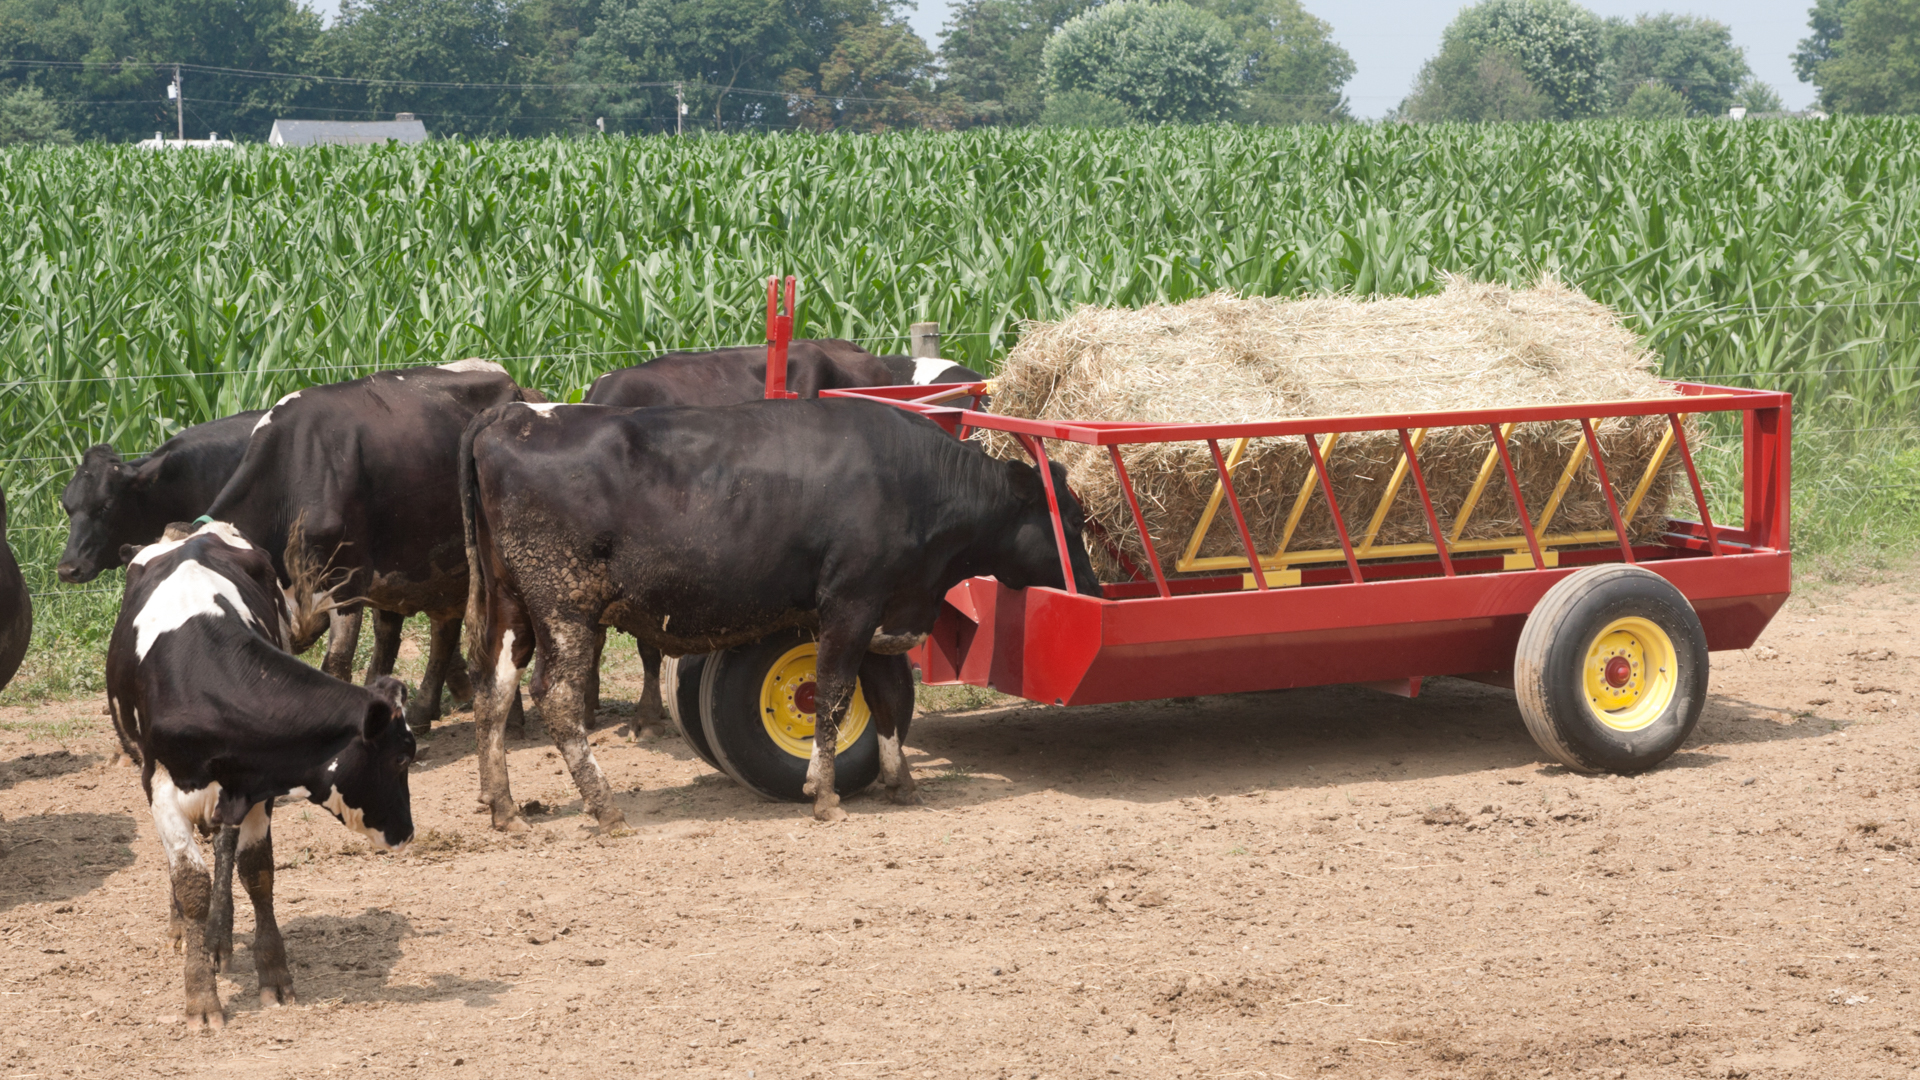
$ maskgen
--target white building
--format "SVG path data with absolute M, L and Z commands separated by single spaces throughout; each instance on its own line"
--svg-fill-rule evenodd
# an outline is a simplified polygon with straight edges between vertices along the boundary
M 157 150 L 162 149 L 231 149 L 236 144 L 231 140 L 218 139 L 217 132 L 210 132 L 207 139 L 167 139 L 161 132 L 156 132 L 154 138 L 137 142 L 136 146 L 143 149 Z
M 427 133 L 423 123 L 411 113 L 397 113 L 392 121 L 337 121 L 276 119 L 267 140 L 270 146 L 287 147 L 331 144 L 338 145 L 375 145 L 393 142 L 409 144 L 427 141 Z

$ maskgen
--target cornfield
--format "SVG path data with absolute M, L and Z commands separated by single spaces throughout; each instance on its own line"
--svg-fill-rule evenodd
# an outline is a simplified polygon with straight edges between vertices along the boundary
M 1022 319 L 1058 317 L 1078 305 L 1180 301 L 1227 286 L 1249 294 L 1429 294 L 1447 273 L 1523 285 L 1546 271 L 1629 314 L 1671 376 L 1792 390 L 1801 402 L 1801 462 L 1811 447 L 1828 468 L 1803 468 L 1797 516 L 1915 479 L 1884 465 L 1911 442 L 1920 382 L 1920 122 L 1894 118 L 1801 122 L 1143 129 L 1094 133 L 1033 129 L 852 137 L 749 136 L 430 144 L 411 148 L 156 154 L 118 147 L 0 149 L 0 473 L 47 634 L 86 638 L 110 622 L 112 582 L 63 590 L 50 573 L 65 533 L 57 497 L 81 451 L 98 441 L 139 452 L 188 425 L 270 402 L 288 390 L 384 368 L 478 356 L 501 360 L 522 382 L 564 399 L 600 373 L 662 351 L 759 340 L 765 274 L 794 273 L 803 281 L 797 335 L 855 337 L 875 351 L 903 351 L 910 321 L 939 321 L 946 355 L 989 370 L 1015 339 Z

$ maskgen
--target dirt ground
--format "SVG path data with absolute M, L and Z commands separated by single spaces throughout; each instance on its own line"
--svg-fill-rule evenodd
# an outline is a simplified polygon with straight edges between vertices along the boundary
M 816 826 L 801 806 L 764 804 L 701 764 L 679 738 L 634 745 L 618 717 L 636 691 L 631 665 L 612 672 L 597 752 L 636 830 L 620 839 L 581 835 L 578 797 L 544 741 L 522 742 L 511 755 L 517 797 L 556 806 L 526 839 L 496 835 L 476 811 L 471 718 L 458 712 L 437 729 L 412 780 L 420 838 L 403 857 L 377 854 L 319 810 L 285 803 L 276 818 L 279 905 L 300 1004 L 266 1011 L 256 1004 L 248 904 L 240 896 L 225 1032 L 191 1035 L 178 1017 L 182 970 L 166 939 L 164 863 L 132 769 L 116 765 L 99 699 L 0 711 L 0 1075 L 5 1077 L 682 1075 L 767 1079 L 795 1077 L 1893 1077 L 1920 1074 L 1915 808 L 1920 786 L 1920 575 L 1863 588 L 1797 595 L 1755 650 L 1715 656 L 1711 704 L 1694 740 L 1665 766 L 1640 778 L 1586 778 L 1549 764 L 1527 739 L 1509 691 L 1439 679 L 1414 701 L 1345 688 L 1064 710 L 1007 705 L 923 714 L 910 740 L 924 806 L 850 798 L 848 822 Z

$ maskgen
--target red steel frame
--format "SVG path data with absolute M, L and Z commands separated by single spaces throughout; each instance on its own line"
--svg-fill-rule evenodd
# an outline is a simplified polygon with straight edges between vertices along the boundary
M 1376 683 L 1416 694 L 1421 677 L 1460 675 L 1498 682 L 1511 668 L 1523 622 L 1549 587 L 1583 566 L 1618 561 L 1637 564 L 1672 581 L 1695 606 L 1712 650 L 1748 648 L 1789 595 L 1790 394 L 1675 383 L 1685 407 L 1674 399 L 1211 424 L 1172 424 L 1027 420 L 977 411 L 986 383 L 932 387 L 901 386 L 826 393 L 880 401 L 923 414 L 960 438 L 978 428 L 1009 432 L 1042 464 L 1048 439 L 1106 447 L 1146 553 L 1150 573 L 1104 587 L 1099 598 L 1044 587 L 1011 590 L 988 578 L 971 578 L 950 590 L 931 636 L 913 655 L 928 683 L 968 683 L 1051 704 L 1084 704 L 1344 683 Z M 1128 443 L 1206 442 L 1252 574 L 1250 591 L 1239 573 L 1166 578 L 1118 448 Z M 1344 564 L 1305 566 L 1298 586 L 1272 587 L 1245 521 L 1220 440 L 1304 436 L 1340 539 Z M 1530 565 L 1511 571 L 1501 556 L 1450 550 L 1408 434 L 1414 428 L 1489 426 L 1522 521 Z M 1362 566 L 1328 477 L 1319 439 L 1332 433 L 1398 431 L 1434 542 L 1436 556 Z M 1606 497 L 1618 546 L 1559 549 L 1559 566 L 1547 566 L 1500 431 L 1502 424 L 1577 420 Z M 1672 522 L 1657 543 L 1629 544 L 1594 427 L 1599 418 L 1667 415 L 1701 520 Z M 1743 421 L 1743 526 L 1714 525 L 1680 414 L 1739 412 Z M 1041 467 L 1058 540 L 1065 538 L 1050 470 Z M 1061 543 L 1064 580 L 1074 580 Z

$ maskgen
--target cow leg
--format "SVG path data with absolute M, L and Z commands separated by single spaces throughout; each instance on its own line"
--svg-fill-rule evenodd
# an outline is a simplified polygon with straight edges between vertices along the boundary
M 232 889 L 235 856 L 239 834 L 238 827 L 222 825 L 217 828 L 214 841 L 215 860 L 207 918 L 205 945 L 213 969 L 217 972 L 226 972 L 232 953 L 233 898 Z
M 596 627 L 548 622 L 539 638 L 542 672 L 537 682 L 545 682 L 544 692 L 537 697 L 548 732 L 569 769 L 589 811 L 603 832 L 611 832 L 626 825 L 624 815 L 613 803 L 611 789 L 591 750 L 585 725 L 588 688 L 592 681 Z
M 661 685 L 662 652 L 643 643 L 637 643 L 637 650 L 644 669 L 642 694 L 636 709 L 634 731 L 636 737 L 657 737 L 665 733 L 665 715 Z
M 521 675 L 532 648 L 523 640 L 524 628 L 476 627 L 480 646 L 470 652 L 474 696 L 473 707 L 479 769 L 481 808 L 491 812 L 494 829 L 521 834 L 529 829 L 511 794 L 506 765 L 505 740 L 510 713 L 519 713 Z
M 455 703 L 470 703 L 472 698 L 472 687 L 469 680 L 468 667 L 457 649 L 447 668 L 445 686 L 449 696 Z
M 254 908 L 255 930 L 252 948 L 258 979 L 261 1005 L 267 1007 L 293 1003 L 295 999 L 291 978 L 287 967 L 284 942 L 275 918 L 273 902 L 274 865 L 270 827 L 271 802 L 265 801 L 253 805 L 240 827 L 236 868 Z
M 520 688 L 516 685 L 509 710 L 504 722 L 504 733 L 507 737 L 515 739 L 524 739 L 526 735 L 526 720 L 523 700 Z
M 600 666 L 603 659 L 607 629 L 604 625 L 595 628 L 593 643 L 592 661 L 585 673 L 585 729 L 590 732 L 597 728 L 600 702 Z
M 814 745 L 803 793 L 812 796 L 815 820 L 829 822 L 843 820 L 846 816 L 835 788 L 835 750 L 838 739 L 838 729 L 852 700 L 858 674 L 866 653 L 865 644 L 872 638 L 873 626 L 869 623 L 862 632 L 849 633 L 843 626 L 824 627 L 820 638 L 816 672 L 817 700 Z
M 407 705 L 407 723 L 416 736 L 427 734 L 440 711 L 440 697 L 449 663 L 457 656 L 461 624 L 460 617 L 431 619 L 429 657 L 417 692 Z
M 905 805 L 917 803 L 913 775 L 903 758 L 902 747 L 914 706 L 911 666 L 904 655 L 883 655 L 868 653 L 860 664 L 859 681 L 877 729 L 881 779 L 893 802 Z
M 343 681 L 350 681 L 353 663 L 358 644 L 363 618 L 363 609 L 356 609 L 348 614 L 337 609 L 330 613 L 329 639 L 322 665 L 323 672 Z
M 365 675 L 364 683 L 369 685 L 380 676 L 391 675 L 397 659 L 405 616 L 394 612 L 375 610 L 375 645 Z
M 179 929 L 183 955 L 186 1020 L 193 1031 L 208 1025 L 216 1029 L 224 1026 L 224 1015 L 219 998 L 206 938 L 212 887 L 185 800 L 164 769 L 156 769 L 151 785 L 150 812 L 169 864 L 173 925 Z

